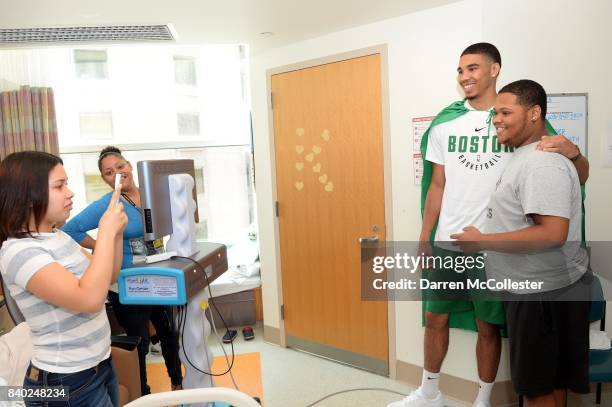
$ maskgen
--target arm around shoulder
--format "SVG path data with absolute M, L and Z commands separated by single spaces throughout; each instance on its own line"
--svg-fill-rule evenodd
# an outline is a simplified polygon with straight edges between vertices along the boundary
M 573 162 L 577 172 L 579 180 L 581 185 L 585 185 L 588 179 L 589 175 L 589 171 L 590 165 L 588 159 L 579 152 L 577 156 L 570 160 Z

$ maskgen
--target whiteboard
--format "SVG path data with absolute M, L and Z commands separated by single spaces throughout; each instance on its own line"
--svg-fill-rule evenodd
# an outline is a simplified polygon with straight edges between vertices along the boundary
M 559 94 L 547 94 L 547 112 L 546 117 L 558 134 L 566 136 L 569 140 L 578 145 L 583 155 L 587 157 L 588 105 L 588 93 L 563 93 Z

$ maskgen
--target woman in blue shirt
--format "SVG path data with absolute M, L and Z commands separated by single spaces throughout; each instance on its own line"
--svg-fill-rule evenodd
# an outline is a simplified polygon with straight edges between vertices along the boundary
M 149 320 L 153 323 L 162 346 L 162 352 L 173 389 L 179 389 L 182 385 L 182 375 L 178 353 L 178 335 L 173 328 L 171 306 L 126 305 L 120 304 L 115 283 L 108 296 L 118 321 L 128 335 L 141 337 L 138 349 L 142 395 L 149 394 L 151 390 L 147 384 L 145 359 L 149 349 L 150 340 L 149 333 Z M 143 237 L 144 228 L 142 222 L 140 192 L 134 182 L 131 165 L 122 155 L 120 150 L 110 145 L 101 151 L 98 161 L 98 166 L 104 181 L 113 189 L 116 174 L 121 174 L 121 197 L 128 219 L 128 223 L 123 235 L 123 257 L 122 268 L 129 268 L 147 255 L 147 245 Z M 101 217 L 108 205 L 113 192 L 110 192 L 91 204 L 61 228 L 83 247 L 94 249 L 96 241 L 85 232 L 96 228 Z

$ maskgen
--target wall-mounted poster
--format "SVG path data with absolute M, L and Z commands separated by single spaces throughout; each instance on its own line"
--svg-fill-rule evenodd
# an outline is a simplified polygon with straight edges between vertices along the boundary
M 558 133 L 566 136 L 569 140 L 578 145 L 583 155 L 587 156 L 588 109 L 588 93 L 562 93 L 560 94 L 548 94 L 547 105 L 547 112 L 546 117 Z
M 413 140 L 413 155 L 414 177 L 414 185 L 421 185 L 421 183 L 423 172 L 423 158 L 421 155 L 420 149 L 422 137 L 435 117 L 436 116 L 430 116 L 426 117 L 412 118 Z

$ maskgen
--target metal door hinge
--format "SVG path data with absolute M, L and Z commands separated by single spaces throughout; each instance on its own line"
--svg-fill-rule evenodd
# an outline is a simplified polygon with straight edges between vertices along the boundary
M 280 312 L 281 320 L 284 320 L 285 318 L 285 309 L 284 304 L 280 306 Z
M 275 216 L 278 217 L 279 217 L 279 202 L 277 201 L 275 201 Z

